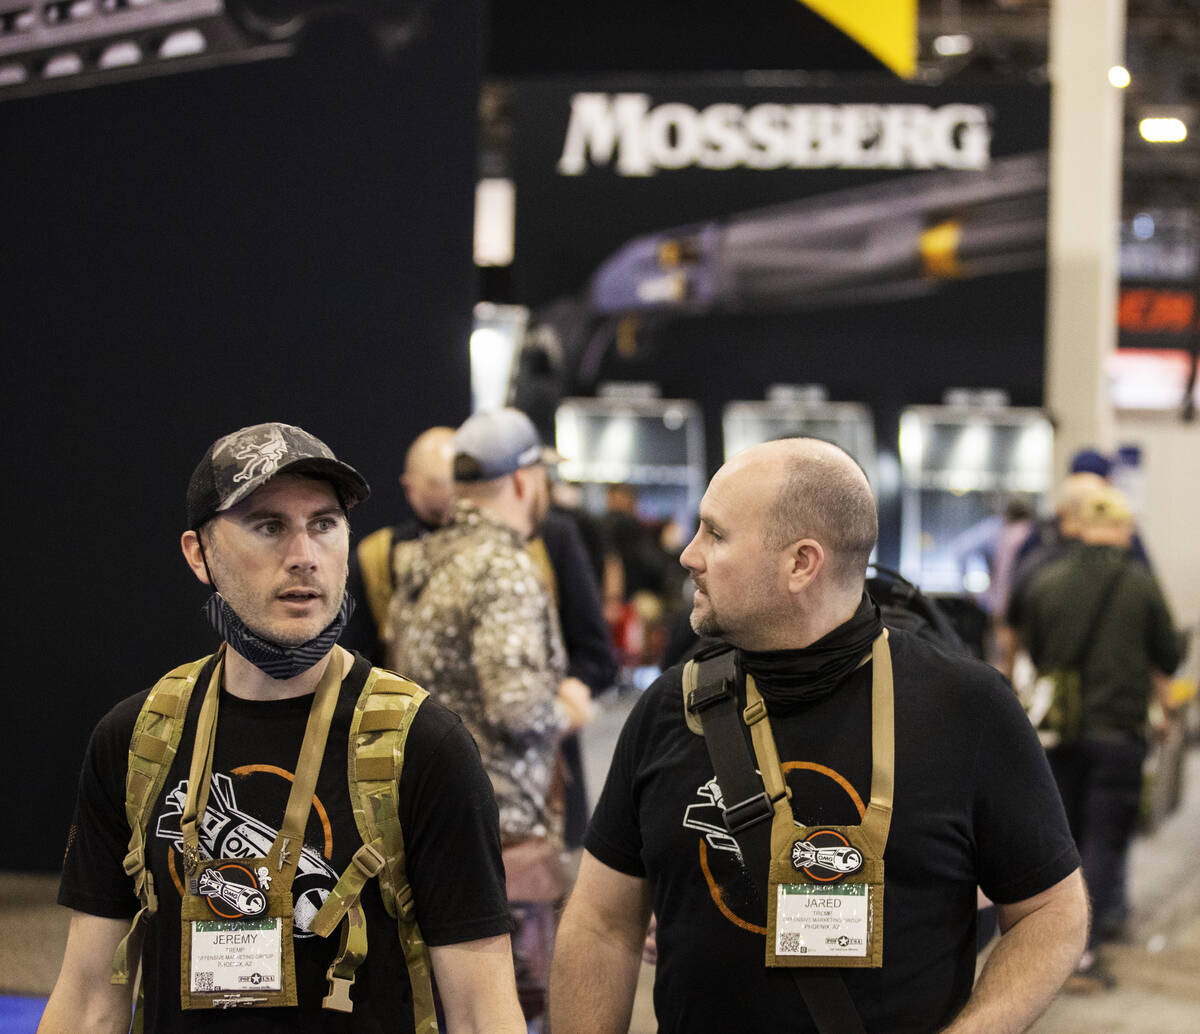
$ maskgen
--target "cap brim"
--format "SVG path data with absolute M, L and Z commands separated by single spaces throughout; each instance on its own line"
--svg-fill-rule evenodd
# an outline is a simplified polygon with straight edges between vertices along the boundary
M 333 484 L 343 505 L 348 510 L 369 497 L 370 489 L 366 481 L 353 467 L 339 460 L 319 457 L 305 457 L 280 466 L 267 477 L 254 479 L 244 485 L 236 492 L 230 495 L 216 512 L 224 512 L 248 497 L 273 478 L 283 474 L 310 474 L 326 480 Z

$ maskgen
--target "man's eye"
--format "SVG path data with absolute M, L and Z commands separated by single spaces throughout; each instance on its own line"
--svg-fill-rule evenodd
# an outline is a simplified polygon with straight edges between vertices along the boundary
M 339 521 L 335 518 L 331 517 L 319 518 L 316 524 L 317 530 L 321 532 L 328 532 L 337 528 Z
M 258 530 L 264 534 L 275 535 L 279 533 L 282 529 L 282 523 L 278 521 L 266 521 L 258 525 Z

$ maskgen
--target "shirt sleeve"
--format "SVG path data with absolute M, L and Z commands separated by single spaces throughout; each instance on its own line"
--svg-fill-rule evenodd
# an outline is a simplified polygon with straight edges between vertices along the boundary
M 422 703 L 409 734 L 399 790 L 399 814 L 405 834 L 407 879 L 412 887 L 418 922 L 426 942 L 431 945 L 454 944 L 507 933 L 511 930 L 500 844 L 498 812 L 491 784 L 483 768 L 476 745 L 458 717 L 430 699 Z
M 664 693 L 682 701 L 678 669 L 674 669 L 658 679 L 643 693 L 630 713 L 618 738 L 607 777 L 585 835 L 584 845 L 590 854 L 611 868 L 630 876 L 645 878 L 646 870 L 642 856 L 643 840 L 640 824 L 640 805 L 636 789 L 638 771 L 653 735 L 653 717 L 663 705 Z M 681 702 L 678 722 L 683 723 Z
M 1181 662 L 1183 655 L 1181 638 L 1176 631 L 1169 608 L 1157 583 L 1147 571 L 1149 606 L 1148 636 L 1147 651 L 1152 663 L 1161 671 L 1170 675 Z
M 92 734 L 82 766 L 75 810 L 68 836 L 58 896 L 60 904 L 84 913 L 109 918 L 130 918 L 140 907 L 130 879 L 124 872 L 123 861 L 128 852 L 130 829 L 125 812 L 125 778 L 130 740 L 135 721 L 147 694 L 141 693 L 120 703 L 102 719 Z

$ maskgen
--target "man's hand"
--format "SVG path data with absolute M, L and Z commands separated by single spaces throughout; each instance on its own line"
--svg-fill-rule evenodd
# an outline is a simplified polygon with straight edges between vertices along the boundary
M 592 701 L 590 688 L 578 678 L 568 676 L 559 684 L 557 697 L 568 719 L 568 724 L 564 732 L 569 733 L 577 731 L 591 722 L 595 715 L 595 706 Z

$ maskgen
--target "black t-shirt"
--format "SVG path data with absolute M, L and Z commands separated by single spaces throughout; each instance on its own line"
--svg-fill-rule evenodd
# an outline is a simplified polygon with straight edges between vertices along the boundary
M 1049 888 L 1080 864 L 1045 756 L 1009 684 L 985 664 L 947 656 L 909 634 L 891 631 L 895 710 L 895 807 L 885 854 L 884 965 L 881 969 L 841 970 L 868 1031 L 905 1034 L 940 1030 L 967 1001 L 975 972 L 976 884 L 996 902 L 1015 903 Z M 658 961 L 654 997 L 660 1032 L 768 1031 L 789 1034 L 814 1031 L 789 973 L 764 967 L 763 912 L 713 797 L 713 769 L 703 739 L 685 727 L 679 667 L 667 671 L 640 699 L 623 730 L 584 845 L 599 860 L 621 872 L 650 880 L 657 919 Z M 772 725 L 799 821 L 809 825 L 854 825 L 871 793 L 871 668 L 869 663 L 852 674 L 833 694 Z
M 149 925 L 143 954 L 147 1031 L 264 1031 L 412 1032 L 412 989 L 393 920 L 384 911 L 376 880 L 369 881 L 362 897 L 367 920 L 368 954 L 352 988 L 355 1009 L 349 1016 L 320 1008 L 328 987 L 325 973 L 337 950 L 338 934 L 323 939 L 307 932 L 307 926 L 362 842 L 354 820 L 347 779 L 347 746 L 352 712 L 370 667 L 358 656 L 344 681 L 329 734 L 295 882 L 295 951 L 299 1007 L 285 1008 L 181 1011 L 179 998 L 181 865 L 179 825 L 198 715 L 209 675 L 202 674 L 193 693 L 181 745 L 147 828 L 150 862 L 159 899 L 159 910 Z M 428 945 L 444 945 L 504 934 L 510 929 L 494 796 L 474 743 L 456 715 L 428 698 L 420 707 L 408 734 L 398 796 L 398 811 L 405 838 L 407 876 L 413 889 L 418 923 Z M 313 696 L 265 702 L 243 700 L 221 692 L 211 790 L 200 835 L 202 849 L 213 857 L 256 857 L 265 855 L 282 820 Z M 140 693 L 119 703 L 97 726 L 86 754 L 59 894 L 59 903 L 87 914 L 116 918 L 131 917 L 140 906 L 122 866 L 130 835 L 124 808 L 127 755 L 133 726 L 147 693 Z

